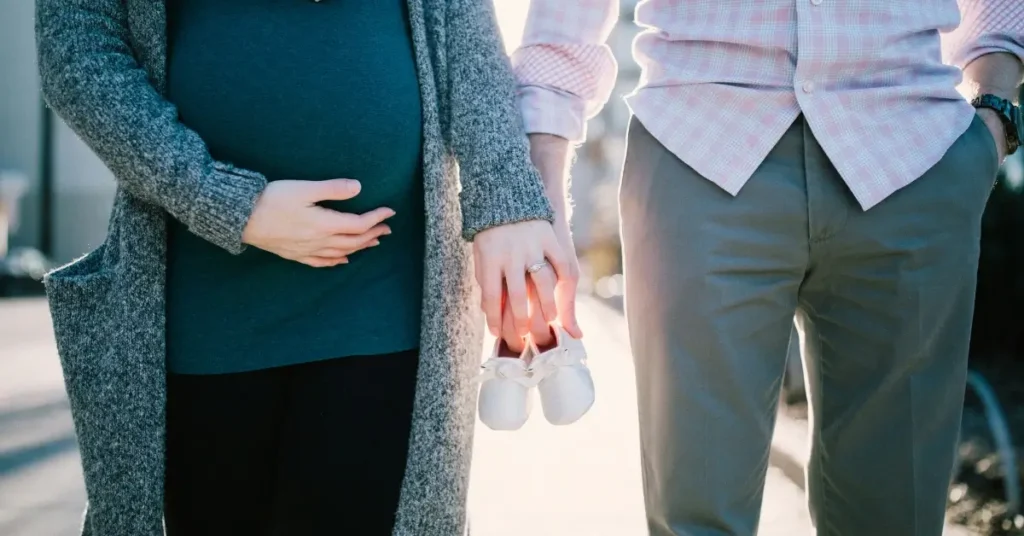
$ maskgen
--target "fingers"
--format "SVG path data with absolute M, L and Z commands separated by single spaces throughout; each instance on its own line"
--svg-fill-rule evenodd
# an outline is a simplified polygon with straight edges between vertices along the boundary
M 478 255 L 476 259 L 476 272 L 477 280 L 481 288 L 481 307 L 484 313 L 490 333 L 496 337 L 501 336 L 502 316 L 502 275 L 500 269 L 492 265 L 491 261 Z
M 557 278 L 560 281 L 573 275 L 574 270 L 563 248 L 554 237 L 544 243 L 544 254 L 549 264 L 554 271 Z
M 381 207 L 362 214 L 341 213 L 330 209 L 319 208 L 316 224 L 323 234 L 340 235 L 360 235 L 367 232 L 387 219 L 395 215 L 395 211 L 386 207 Z
M 381 243 L 378 239 L 372 239 L 353 249 L 324 248 L 314 252 L 313 257 L 335 258 L 344 257 L 361 250 L 377 246 Z
M 559 324 L 574 338 L 581 338 L 583 334 L 578 322 L 576 314 L 576 304 L 577 288 L 579 276 L 578 267 L 564 249 L 556 241 L 546 245 L 545 252 L 549 262 L 556 272 L 557 278 L 554 294 Z
M 549 267 L 545 267 L 534 273 L 530 274 L 530 302 L 532 306 L 530 312 L 531 318 L 536 317 L 541 317 L 548 323 L 558 320 L 558 311 L 554 297 L 557 280 L 555 272 Z
M 540 314 L 538 296 L 535 286 L 531 284 L 529 289 L 530 297 L 530 306 L 529 329 L 531 339 L 535 345 L 542 348 L 551 345 L 554 341 L 554 337 L 551 331 L 550 322 Z
M 312 181 L 304 182 L 308 190 L 307 194 L 308 196 L 307 200 L 312 204 L 322 201 L 335 200 L 339 201 L 354 198 L 361 190 L 361 185 L 359 181 L 348 179 L 333 179 L 321 181 Z
M 337 258 L 344 257 L 350 254 L 352 252 L 350 250 L 346 250 L 329 248 L 325 248 L 314 252 L 312 257 L 317 258 Z
M 360 234 L 354 235 L 340 234 L 327 237 L 324 241 L 323 247 L 328 248 L 355 251 L 383 236 L 391 234 L 391 228 L 384 224 L 380 224 Z
M 529 221 L 492 228 L 478 234 L 474 241 L 474 253 L 476 276 L 482 290 L 481 306 L 484 310 L 491 333 L 500 337 L 503 325 L 501 298 L 504 293 L 504 307 L 510 316 L 516 336 L 523 337 L 531 332 L 529 287 L 531 284 L 536 292 L 536 316 L 545 321 L 558 319 L 558 301 L 554 297 L 558 279 L 552 271 L 527 278 L 528 264 L 545 259 L 544 249 L 551 249 L 556 253 L 551 256 L 557 259 L 564 258 L 557 246 L 558 241 L 548 223 L 540 221 Z M 538 322 L 538 337 L 542 334 Z
M 523 338 L 529 331 L 529 311 L 525 270 L 521 263 L 513 262 L 505 266 L 504 273 L 507 296 L 506 308 L 511 312 L 517 335 Z
M 376 237 L 364 242 L 358 246 L 350 249 L 324 248 L 317 251 L 311 256 L 304 258 L 299 261 L 310 266 L 317 267 L 329 267 L 349 263 L 348 256 L 358 251 L 379 245 L 379 241 Z
M 386 207 L 381 207 L 357 216 L 357 221 L 354 229 L 348 232 L 348 234 L 358 234 L 368 231 L 378 225 L 385 220 L 395 215 L 395 211 Z
M 380 240 L 376 238 L 373 238 L 361 244 L 350 252 L 353 253 L 365 249 L 378 246 L 380 244 Z M 384 234 L 389 234 L 388 232 Z
M 338 257 L 334 258 L 314 256 L 299 259 L 299 262 L 315 268 L 326 268 L 349 263 L 347 257 Z
M 510 351 L 518 354 L 522 353 L 526 345 L 525 341 L 516 331 L 514 319 L 509 308 L 503 308 L 501 332 L 501 338 L 504 340 Z
M 570 336 L 578 339 L 583 337 L 583 333 L 578 323 L 576 312 L 576 302 L 577 290 L 576 279 L 569 281 L 560 281 L 556 286 L 555 298 L 558 310 L 558 321 Z

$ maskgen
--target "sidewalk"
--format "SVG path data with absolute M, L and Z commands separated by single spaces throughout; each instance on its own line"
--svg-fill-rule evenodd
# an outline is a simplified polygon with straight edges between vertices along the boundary
M 598 391 L 596 405 L 584 419 L 568 427 L 553 427 L 543 420 L 537 399 L 531 420 L 518 432 L 494 432 L 478 423 L 469 501 L 472 536 L 640 536 L 646 534 L 643 508 L 633 366 L 624 321 L 620 313 L 590 297 L 581 297 L 577 311 L 586 336 L 590 364 Z M 759 536 L 796 536 L 812 534 L 802 491 L 775 466 L 769 469 Z
M 586 296 L 579 304 L 581 322 L 587 333 L 590 362 L 598 389 L 598 399 L 591 413 L 576 425 L 555 428 L 544 421 L 538 405 L 530 422 L 518 433 L 497 433 L 478 425 L 469 504 L 473 536 L 640 536 L 646 533 L 643 514 L 633 373 L 624 324 L 620 314 Z M 71 423 L 44 303 L 40 300 L 0 300 L 0 534 L 7 536 L 73 536 L 85 497 Z M 800 489 L 778 469 L 771 468 L 765 495 L 760 536 L 798 536 L 812 533 Z
M 84 487 L 73 427 L 65 395 L 61 372 L 53 341 L 48 313 L 44 301 L 39 299 L 0 300 L 0 536 L 75 536 L 85 499 Z
M 583 534 L 627 536 L 644 534 L 639 470 L 640 456 L 637 443 L 636 394 L 626 322 L 621 312 L 622 301 L 607 305 L 592 297 L 581 297 L 579 311 L 581 325 L 586 332 L 590 363 L 599 394 L 593 413 L 580 422 L 563 430 L 547 424 L 540 416 L 529 421 L 520 433 L 524 438 L 508 436 L 477 426 L 476 466 L 482 471 L 499 462 L 489 457 L 501 455 L 502 448 L 514 452 L 540 444 L 559 452 L 549 457 L 563 462 L 551 465 L 550 475 L 532 476 L 536 489 L 516 489 L 517 493 L 541 493 L 548 504 L 558 497 L 573 497 L 568 492 L 586 491 L 586 496 L 569 499 L 574 503 L 586 504 L 592 501 L 600 506 L 581 513 L 577 522 L 582 523 L 588 512 L 603 512 L 592 529 L 590 525 L 572 525 L 570 520 L 561 518 L 567 525 L 560 527 L 532 521 L 517 521 L 513 507 L 493 507 L 497 512 L 488 511 L 490 517 L 478 523 L 489 530 L 489 520 L 498 520 L 515 525 L 516 530 L 481 533 L 500 535 L 523 534 L 522 529 L 541 530 L 530 534 Z M 798 536 L 812 531 L 803 491 L 809 433 L 807 422 L 779 412 L 776 420 L 761 516 L 760 536 Z M 581 461 L 570 454 L 572 444 L 588 443 L 601 445 L 612 454 L 605 457 L 605 466 L 592 455 Z M 481 495 L 496 503 L 502 495 L 495 482 L 481 484 L 487 490 L 470 490 L 470 504 Z M 964 527 L 946 524 L 942 536 L 971 536 L 971 532 Z M 565 484 L 566 477 L 591 483 L 578 489 Z M 528 460 L 516 460 L 514 474 L 529 470 Z M 473 486 L 484 480 L 474 471 Z M 574 528 L 585 526 L 587 531 L 559 532 Z M 631 467 L 638 468 L 624 474 Z

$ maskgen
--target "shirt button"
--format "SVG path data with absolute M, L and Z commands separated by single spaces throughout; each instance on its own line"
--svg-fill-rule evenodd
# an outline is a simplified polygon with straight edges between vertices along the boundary
M 808 93 L 813 93 L 815 89 L 815 84 L 811 81 L 804 81 L 801 85 L 803 92 Z

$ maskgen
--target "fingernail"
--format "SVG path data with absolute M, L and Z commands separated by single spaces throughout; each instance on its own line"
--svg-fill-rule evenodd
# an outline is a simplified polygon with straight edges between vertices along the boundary
M 381 234 L 385 235 L 389 235 L 392 234 L 392 230 L 389 228 L 388 228 Z
M 370 244 L 371 248 L 372 246 L 376 246 L 380 244 L 379 240 L 374 239 Z

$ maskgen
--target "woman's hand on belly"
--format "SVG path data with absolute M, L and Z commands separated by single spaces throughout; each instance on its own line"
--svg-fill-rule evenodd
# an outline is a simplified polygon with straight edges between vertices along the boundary
M 271 252 L 281 257 L 315 267 L 328 267 L 348 263 L 347 256 L 357 251 L 376 245 L 380 236 L 390 234 L 390 228 L 382 222 L 396 213 L 390 208 L 381 207 L 362 214 L 342 213 L 316 205 L 321 202 L 349 200 L 359 194 L 361 186 L 357 180 L 335 179 L 323 181 L 271 181 L 258 200 L 242 236 L 243 243 Z

